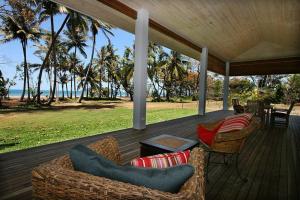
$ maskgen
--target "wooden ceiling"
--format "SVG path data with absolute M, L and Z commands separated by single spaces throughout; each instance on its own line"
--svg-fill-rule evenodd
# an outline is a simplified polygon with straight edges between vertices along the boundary
M 224 61 L 237 62 L 260 60 L 266 60 L 300 56 L 300 0 L 186 0 L 82 0 L 78 1 L 70 0 L 54 0 L 82 13 L 101 19 L 115 26 L 130 32 L 134 34 L 134 26 L 136 15 L 136 10 L 143 8 L 148 10 L 150 15 L 150 28 L 149 36 L 151 40 L 196 59 L 200 58 L 201 47 L 207 46 L 210 54 L 209 61 L 209 69 L 219 73 L 224 74 Z M 300 74 L 300 65 L 298 71 Z
M 150 12 L 150 17 L 162 25 L 172 30 L 176 30 L 176 33 L 180 35 L 199 46 L 207 46 L 210 52 L 224 60 L 235 61 L 244 61 L 299 56 L 300 54 L 300 0 L 230 0 L 151 0 L 119 0 L 123 3 L 134 9 L 145 8 Z

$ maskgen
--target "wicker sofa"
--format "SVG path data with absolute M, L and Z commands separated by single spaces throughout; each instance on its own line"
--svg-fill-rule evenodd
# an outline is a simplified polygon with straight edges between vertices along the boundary
M 93 199 L 124 199 L 145 199 L 180 200 L 195 199 L 204 200 L 205 196 L 204 176 L 204 150 L 200 148 L 194 148 L 191 153 L 189 164 L 193 165 L 195 169 L 194 175 L 183 185 L 178 193 L 174 194 L 151 189 L 126 183 L 116 181 L 101 177 L 95 176 L 74 170 L 68 154 L 34 168 L 32 172 L 32 179 L 33 195 L 35 199 L 76 199 L 80 200 Z M 111 137 L 107 137 L 107 138 L 92 144 L 89 147 L 106 158 L 114 161 L 119 164 L 121 160 L 118 144 L 115 138 Z

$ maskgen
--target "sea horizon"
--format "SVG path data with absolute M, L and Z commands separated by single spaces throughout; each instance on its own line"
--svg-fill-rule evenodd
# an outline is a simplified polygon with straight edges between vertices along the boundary
M 9 92 L 9 97 L 21 97 L 23 90 L 21 89 L 10 89 Z M 45 97 L 49 96 L 50 93 L 49 90 L 41 90 L 42 94 L 41 96 L 47 96 Z M 77 97 L 79 97 L 81 93 L 81 90 L 77 91 L 76 92 Z M 122 91 L 121 90 L 121 94 L 122 96 L 126 96 L 126 92 Z M 62 92 L 60 89 L 59 94 L 59 96 L 62 97 Z M 66 98 L 67 94 L 67 91 L 64 91 L 64 95 Z M 27 89 L 25 92 L 25 97 L 27 94 Z M 68 93 L 70 94 L 70 92 L 68 89 Z M 74 90 L 73 92 L 73 97 L 74 95 Z M 116 95 L 119 97 L 121 95 Z
M 21 97 L 23 90 L 21 89 L 10 89 L 9 92 L 9 96 L 12 97 Z M 41 90 L 42 94 L 42 96 L 49 96 L 50 93 L 49 90 Z M 81 90 L 77 91 L 76 92 L 77 96 L 80 95 L 81 91 Z M 59 96 L 62 97 L 62 91 L 59 91 Z M 67 93 L 67 91 L 64 91 L 64 94 L 66 97 Z M 27 93 L 27 89 L 25 92 L 25 97 Z M 70 91 L 68 91 L 69 95 L 70 93 Z M 73 94 L 74 96 L 74 92 L 73 90 Z

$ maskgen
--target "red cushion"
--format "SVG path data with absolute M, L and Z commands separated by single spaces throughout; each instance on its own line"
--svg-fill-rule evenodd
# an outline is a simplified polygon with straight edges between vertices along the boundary
M 240 130 L 246 127 L 250 124 L 250 121 L 253 116 L 253 114 L 246 113 L 244 114 L 230 116 L 225 118 L 224 122 L 220 128 L 217 132 L 220 133 L 230 132 L 233 131 Z
M 174 166 L 182 164 L 187 164 L 190 156 L 190 150 L 185 150 L 187 151 L 171 153 L 160 154 L 152 156 L 145 157 L 133 159 L 131 162 L 131 164 L 132 166 L 149 168 L 165 168 Z
M 208 145 L 212 145 L 211 144 L 215 135 L 216 134 L 223 123 L 219 123 L 221 124 L 219 125 L 212 130 L 209 130 L 202 126 L 200 125 L 202 124 L 198 125 L 197 131 L 198 133 L 198 138 L 206 144 Z

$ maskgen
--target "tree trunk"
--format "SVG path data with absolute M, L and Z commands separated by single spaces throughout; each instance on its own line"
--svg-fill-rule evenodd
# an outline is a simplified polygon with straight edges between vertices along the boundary
M 25 65 L 24 66 L 23 82 L 23 89 L 22 94 L 20 100 L 21 101 L 25 100 L 24 99 L 26 87 L 26 77 L 27 77 Z
M 51 21 L 51 32 L 53 48 L 52 53 L 52 60 L 54 70 L 53 72 L 54 78 L 52 91 L 51 96 L 50 96 L 47 104 L 49 105 L 53 102 L 55 93 L 56 93 L 57 82 L 57 67 L 56 52 L 56 48 L 55 43 L 56 43 L 54 27 L 54 18 L 52 12 L 50 17 Z M 59 93 L 58 95 L 57 93 L 58 97 L 57 102 L 59 98 Z
M 41 103 L 40 98 L 40 91 L 42 75 L 43 71 L 45 67 L 48 62 L 49 58 L 54 46 L 55 42 L 57 39 L 57 38 L 63 29 L 63 28 L 68 20 L 70 16 L 69 13 L 64 20 L 61 26 L 57 32 L 54 38 L 51 42 L 51 44 L 46 55 L 39 72 L 38 79 L 37 94 L 38 92 L 37 97 L 37 102 L 40 103 Z
M 99 91 L 100 89 L 99 94 L 99 100 L 102 96 L 102 69 L 100 68 L 99 72 L 100 76 L 99 85 Z M 100 65 L 100 67 L 101 67 L 101 66 Z
M 29 83 L 30 80 L 29 75 L 28 64 L 26 68 L 27 70 L 26 69 L 27 73 L 27 102 L 30 102 L 30 81 Z
M 26 45 L 26 41 L 22 41 L 23 54 L 24 60 L 24 84 L 25 88 L 24 86 L 23 91 L 25 96 L 26 85 L 27 83 L 27 102 L 30 101 L 30 93 L 29 88 L 30 90 L 29 81 L 29 75 L 27 61 L 27 56 Z M 22 101 L 25 98 L 24 97 L 22 94 L 23 98 L 23 99 L 22 98 L 21 96 Z
M 93 39 L 92 52 L 90 62 L 88 66 L 88 67 L 85 78 L 83 85 L 82 90 L 80 97 L 78 101 L 78 103 L 81 103 L 84 93 L 85 88 L 87 84 L 88 77 L 90 72 L 91 66 L 92 68 L 92 63 L 94 55 L 96 40 L 96 35 L 93 35 Z
M 111 91 L 110 98 L 113 98 L 113 91 L 114 93 L 113 88 L 113 79 L 111 82 Z
M 68 83 L 67 82 L 65 83 L 66 89 L 67 98 L 69 98 Z
M 88 83 L 86 85 L 86 97 L 88 100 L 88 94 L 89 96 L 88 89 L 89 91 Z
M 130 96 L 130 101 L 133 101 L 133 93 L 130 92 L 129 94 Z
M 64 101 L 64 83 L 61 83 L 62 91 L 62 98 Z
M 74 71 L 73 73 L 73 77 L 74 85 L 73 83 L 74 87 L 74 96 L 75 100 L 77 98 L 76 94 L 77 96 L 76 91 L 77 91 L 76 86 L 76 76 Z
M 70 85 L 71 83 L 70 88 L 70 98 L 72 99 L 73 98 L 72 95 L 72 88 L 73 80 L 72 75 L 71 73 L 71 76 Z
M 60 83 L 56 82 L 56 92 L 55 90 L 56 94 L 56 102 L 59 102 L 59 95 L 60 97 L 59 92 L 59 84 Z
M 75 100 L 77 98 L 76 95 L 76 89 L 77 91 L 76 84 L 76 77 L 75 70 L 76 66 L 74 65 L 76 65 L 75 60 L 76 62 L 77 49 L 75 46 L 74 56 L 75 54 L 75 59 L 73 65 L 73 74 L 74 88 L 74 94 Z
M 107 95 L 106 94 L 107 98 L 109 98 L 110 92 L 110 87 L 109 89 L 110 83 L 110 78 L 108 74 L 108 83 L 107 88 L 108 86 Z
M 52 68 L 50 68 L 49 72 L 51 73 L 48 73 L 49 83 L 49 98 L 51 98 L 53 90 L 52 87 L 53 86 L 52 83 L 52 74 L 51 76 L 52 72 Z
M 166 101 L 168 101 L 169 103 L 170 99 L 170 92 L 168 88 L 166 91 Z

